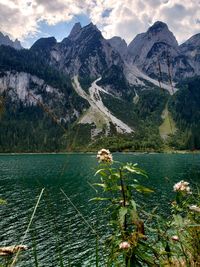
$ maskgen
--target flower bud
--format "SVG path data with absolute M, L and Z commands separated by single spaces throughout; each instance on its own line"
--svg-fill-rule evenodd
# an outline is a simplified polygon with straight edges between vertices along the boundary
M 130 246 L 129 242 L 125 241 L 124 241 L 119 244 L 119 248 L 122 249 L 126 250 L 130 248 Z

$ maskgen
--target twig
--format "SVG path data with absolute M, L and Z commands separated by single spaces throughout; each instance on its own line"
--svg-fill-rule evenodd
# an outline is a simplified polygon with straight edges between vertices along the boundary
M 96 236 L 99 237 L 98 233 L 96 231 L 85 218 L 83 215 L 74 204 L 64 191 L 60 188 L 60 190 L 70 203 L 77 212 L 82 218 L 84 221 L 89 227 L 93 232 L 93 234 L 94 232 Z
M 23 245 L 24 241 L 25 240 L 31 225 L 37 209 L 43 193 L 45 188 L 44 187 L 41 191 L 36 204 L 33 211 L 32 215 L 26 230 L 22 240 L 21 245 Z M 13 267 L 15 264 L 19 255 L 20 251 L 21 250 L 18 250 L 10 266 L 11 267 Z

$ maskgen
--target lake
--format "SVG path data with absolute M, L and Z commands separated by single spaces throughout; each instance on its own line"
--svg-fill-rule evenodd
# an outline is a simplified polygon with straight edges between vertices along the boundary
M 102 240 L 104 240 L 106 234 L 105 215 L 102 203 L 88 202 L 91 198 L 96 196 L 95 190 L 89 185 L 98 181 L 98 177 L 94 177 L 95 170 L 97 167 L 96 155 L 92 154 L 38 154 L 33 155 L 29 154 L 25 155 L 0 155 L 0 198 L 7 200 L 7 205 L 0 206 L 0 246 L 18 244 L 21 242 L 27 227 L 35 205 L 42 188 L 46 188 L 45 189 L 40 202 L 31 226 L 24 243 L 30 247 L 29 251 L 24 252 L 19 255 L 20 262 L 16 266 L 35 266 L 35 262 L 38 262 L 38 266 L 61 266 L 61 262 L 66 266 L 95 266 L 94 262 L 95 248 L 95 236 L 89 227 L 63 194 L 60 189 L 62 189 L 94 228 L 102 235 Z M 113 156 L 115 160 L 137 163 L 142 168 L 147 171 L 149 175 L 149 179 L 143 179 L 142 182 L 155 190 L 152 195 L 143 199 L 149 209 L 157 204 L 160 212 L 164 214 L 169 212 L 170 201 L 173 199 L 174 194 L 172 191 L 173 184 L 183 179 L 189 181 L 192 187 L 200 183 L 200 154 L 148 154 L 132 153 L 128 154 L 116 153 Z

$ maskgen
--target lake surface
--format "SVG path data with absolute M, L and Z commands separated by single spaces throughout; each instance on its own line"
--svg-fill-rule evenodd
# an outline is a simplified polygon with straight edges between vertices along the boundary
M 39 266 L 61 266 L 59 262 L 63 262 L 63 266 L 95 266 L 94 260 L 95 250 L 95 236 L 91 230 L 60 190 L 63 189 L 66 194 L 95 229 L 101 233 L 103 240 L 106 233 L 105 216 L 102 203 L 89 202 L 89 199 L 96 196 L 94 189 L 88 183 L 98 182 L 98 177 L 94 177 L 95 170 L 97 166 L 96 155 L 92 154 L 43 154 L 39 155 L 0 155 L 0 198 L 7 199 L 7 205 L 0 206 L 0 246 L 18 244 L 21 242 L 25 232 L 38 197 L 42 189 L 45 188 L 42 198 L 40 202 L 31 226 L 24 243 L 31 247 L 28 251 L 20 254 L 20 260 L 17 266 L 35 266 L 36 260 Z M 147 171 L 150 178 L 142 181 L 156 191 L 149 197 L 142 200 L 150 208 L 158 204 L 160 212 L 164 214 L 169 211 L 169 204 L 175 194 L 172 191 L 173 184 L 183 179 L 189 181 L 192 187 L 200 183 L 200 154 L 123 154 L 117 153 L 113 155 L 115 160 L 137 163 L 141 167 Z

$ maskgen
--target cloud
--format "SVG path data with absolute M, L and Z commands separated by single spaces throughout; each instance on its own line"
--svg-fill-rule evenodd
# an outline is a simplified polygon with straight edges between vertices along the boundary
M 129 42 L 134 38 L 136 34 L 146 31 L 151 24 L 158 20 L 166 22 L 177 38 L 181 43 L 194 34 L 200 32 L 200 0 L 194 0 L 190 1 L 186 0 L 104 0 L 20 0 L 0 0 L 0 23 L 1 27 L 0 31 L 7 33 L 14 38 L 25 39 L 31 35 L 37 35 L 39 31 L 39 22 L 44 21 L 50 25 L 55 25 L 60 22 L 66 21 L 70 21 L 76 16 L 83 14 L 89 17 L 89 19 L 99 27 L 105 37 L 109 38 L 115 35 L 120 36 Z

